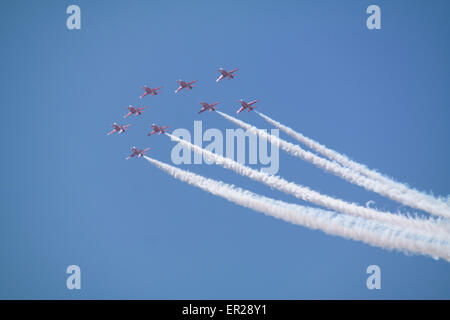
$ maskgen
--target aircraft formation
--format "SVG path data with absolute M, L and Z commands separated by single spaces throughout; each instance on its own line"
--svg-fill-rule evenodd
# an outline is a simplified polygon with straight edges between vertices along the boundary
M 255 104 L 260 101 L 258 99 L 247 102 L 242 99 L 238 101 L 240 104 L 240 108 L 236 111 L 237 115 L 246 109 L 250 112 L 255 108 Z M 220 75 L 215 82 L 219 82 L 226 78 L 229 80 L 235 78 L 235 73 L 240 69 L 236 68 L 228 71 L 222 68 L 219 68 Z M 190 90 L 194 88 L 194 84 L 198 82 L 198 80 L 186 81 L 179 79 L 177 82 L 179 86 L 174 92 L 177 93 L 184 89 Z M 147 107 L 146 106 L 140 107 L 135 107 L 130 104 L 127 108 L 129 112 L 122 118 L 127 118 L 132 115 L 136 117 L 141 115 Z M 163 88 L 163 87 L 152 88 L 146 85 L 141 87 L 144 92 L 139 98 L 142 99 L 149 95 L 153 96 L 159 94 L 159 90 Z M 120 134 L 126 131 L 132 124 L 121 125 L 117 123 L 112 123 L 113 130 L 107 133 L 108 136 L 116 132 Z M 150 125 L 152 131 L 146 135 L 150 136 L 156 134 L 160 135 L 166 132 L 167 126 L 159 126 L 154 123 Z M 216 106 L 221 102 L 215 102 L 210 104 L 206 102 L 200 102 L 202 109 L 197 113 L 200 114 L 206 111 L 215 111 L 217 107 Z M 134 146 L 131 148 L 132 154 L 125 159 L 129 159 L 136 156 L 139 158 L 143 156 L 151 148 L 139 149 Z

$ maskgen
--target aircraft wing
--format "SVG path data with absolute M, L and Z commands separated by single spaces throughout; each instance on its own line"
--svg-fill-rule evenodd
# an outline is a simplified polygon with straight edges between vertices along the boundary
M 222 80 L 225 76 L 222 74 L 216 79 L 216 82 L 218 82 Z
M 188 85 L 191 85 L 197 82 L 199 80 L 195 80 L 188 82 Z
M 242 112 L 245 108 L 246 107 L 241 107 L 236 113 L 238 114 Z
M 178 93 L 182 88 L 183 90 L 183 86 L 179 86 L 175 91 L 175 93 Z
M 115 129 L 114 129 L 107 134 L 108 135 L 110 135 L 118 131 Z
M 236 68 L 232 70 L 227 73 L 233 73 L 239 70 L 240 69 Z
M 158 131 L 156 130 L 151 131 L 153 132 L 148 133 L 148 136 L 150 136 L 156 133 Z
M 134 113 L 130 112 L 123 117 L 126 118 L 133 114 Z

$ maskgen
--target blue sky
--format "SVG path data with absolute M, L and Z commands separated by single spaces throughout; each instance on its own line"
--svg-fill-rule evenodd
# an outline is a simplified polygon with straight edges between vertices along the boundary
M 235 128 L 218 115 L 209 113 L 197 115 L 200 101 L 221 101 L 221 110 L 230 113 L 237 109 L 237 100 L 260 98 L 259 110 L 356 160 L 415 187 L 439 195 L 449 195 L 450 83 L 448 1 L 74 1 L 4 1 L 0 2 L 1 80 L 3 122 L 0 127 L 2 151 L 0 298 L 62 299 L 97 298 L 178 299 L 310 299 L 450 298 L 450 265 L 446 262 L 384 250 L 279 221 L 240 207 L 173 179 L 140 159 L 124 160 L 132 145 L 152 148 L 148 155 L 169 163 L 173 143 L 165 136 L 146 137 L 151 122 L 192 130 L 194 120 L 203 120 L 203 128 Z M 363 204 L 372 199 L 380 209 L 413 211 L 358 187 L 281 152 L 279 175 L 327 194 Z M 306 204 L 213 165 L 185 165 L 181 167 L 276 198 Z M 106 136 L 112 122 L 122 122 L 128 104 L 140 105 L 141 85 L 164 86 L 160 95 L 144 99 L 149 108 L 140 118 L 132 118 L 130 131 L 119 136 Z M 82 290 L 67 291 L 65 268 L 74 263 L 82 269 Z M 373 263 L 382 267 L 382 290 L 367 290 L 365 269 Z M 371 31 L 366 28 L 366 7 L 372 3 L 381 6 L 382 30 Z M 66 29 L 66 8 L 73 3 L 81 6 L 82 30 Z M 194 90 L 174 95 L 177 78 L 200 80 Z M 236 79 L 217 84 L 218 68 L 241 68 Z M 241 118 L 264 129 L 268 125 L 255 114 L 245 112 Z

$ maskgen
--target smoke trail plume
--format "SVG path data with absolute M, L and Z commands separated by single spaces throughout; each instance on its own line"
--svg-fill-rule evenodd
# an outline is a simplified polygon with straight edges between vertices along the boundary
M 233 160 L 211 152 L 189 142 L 165 132 L 168 137 L 195 152 L 201 154 L 210 161 L 227 169 L 230 169 L 241 175 L 256 181 L 261 182 L 273 188 L 301 199 L 334 210 L 351 215 L 375 220 L 393 225 L 401 226 L 403 228 L 413 228 L 420 233 L 436 233 L 449 239 L 450 234 L 446 228 L 440 225 L 441 221 L 421 218 L 415 219 L 404 216 L 391 213 L 378 211 L 371 208 L 363 207 L 353 203 L 348 203 L 342 200 L 321 194 L 306 187 L 287 181 L 280 177 L 268 174 L 264 172 L 255 170 L 239 163 Z
M 368 190 L 373 191 L 410 207 L 423 210 L 429 213 L 447 218 L 450 218 L 450 211 L 443 208 L 436 208 L 407 194 L 400 193 L 396 190 L 386 186 L 377 181 L 372 180 L 338 164 L 318 156 L 317 155 L 305 150 L 298 146 L 277 137 L 222 112 L 215 111 L 228 120 L 256 135 L 268 140 L 290 154 L 307 161 L 350 182 L 360 186 Z
M 369 178 L 384 184 L 389 187 L 395 189 L 400 193 L 408 194 L 419 202 L 428 203 L 429 206 L 433 206 L 435 211 L 441 211 L 450 210 L 448 204 L 443 201 L 445 199 L 438 199 L 428 194 L 419 191 L 382 174 L 350 159 L 346 156 L 334 150 L 330 149 L 314 140 L 305 136 L 289 127 L 284 125 L 264 114 L 255 110 L 256 114 L 257 114 L 269 123 L 305 145 L 326 157 L 337 162 L 346 167 L 362 174 Z
M 426 255 L 435 258 L 441 258 L 450 262 L 450 249 L 449 242 L 430 236 L 419 235 L 394 228 L 390 228 L 378 223 L 331 212 L 325 210 L 301 206 L 272 199 L 227 184 L 220 181 L 213 180 L 172 166 L 148 157 L 144 156 L 150 163 L 177 179 L 234 203 L 294 224 L 324 231 L 326 233 L 364 242 L 368 244 L 390 250 L 394 249 L 407 253 L 412 253 Z

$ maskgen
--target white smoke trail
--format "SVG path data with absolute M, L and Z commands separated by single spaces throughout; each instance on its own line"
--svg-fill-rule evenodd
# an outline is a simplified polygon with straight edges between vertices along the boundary
M 346 167 L 362 174 L 376 181 L 378 181 L 392 188 L 397 189 L 399 193 L 407 193 L 416 199 L 420 202 L 428 203 L 431 206 L 435 207 L 435 211 L 441 211 L 450 210 L 448 203 L 448 199 L 446 200 L 442 198 L 436 198 L 431 195 L 419 191 L 382 174 L 350 159 L 346 156 L 321 144 L 314 140 L 305 136 L 289 127 L 284 125 L 264 114 L 255 110 L 257 114 L 269 123 L 305 145 L 326 157 L 337 162 Z
M 449 239 L 450 234 L 445 227 L 440 225 L 441 221 L 433 219 L 427 219 L 421 218 L 415 219 L 391 213 L 378 211 L 371 208 L 363 207 L 353 203 L 348 203 L 342 200 L 333 198 L 319 193 L 308 188 L 285 180 L 283 178 L 252 169 L 233 160 L 211 152 L 189 142 L 165 132 L 168 137 L 192 150 L 197 153 L 201 154 L 209 160 L 227 169 L 230 169 L 241 175 L 248 177 L 253 180 L 263 183 L 271 187 L 309 202 L 340 212 L 355 216 L 358 216 L 406 228 L 414 228 L 417 232 L 424 233 L 436 233 Z
M 450 242 L 431 236 L 422 236 L 399 229 L 387 227 L 378 223 L 331 212 L 326 210 L 296 205 L 268 198 L 234 186 L 198 175 L 172 166 L 151 158 L 144 156 L 150 163 L 177 179 L 234 203 L 294 224 L 307 227 L 311 229 L 319 229 L 326 233 L 363 242 L 375 246 L 390 250 L 394 249 L 407 253 L 412 253 L 426 255 L 435 258 L 441 258 L 450 262 Z
M 411 195 L 401 193 L 397 190 L 365 177 L 360 174 L 342 166 L 336 163 L 323 158 L 303 149 L 299 146 L 286 141 L 268 133 L 220 111 L 215 111 L 228 120 L 256 135 L 268 140 L 290 154 L 312 163 L 318 167 L 334 174 L 350 182 L 360 186 L 368 190 L 373 191 L 408 206 L 426 211 L 429 213 L 447 218 L 450 218 L 450 211 L 445 208 L 436 208 L 428 203 L 410 196 Z

